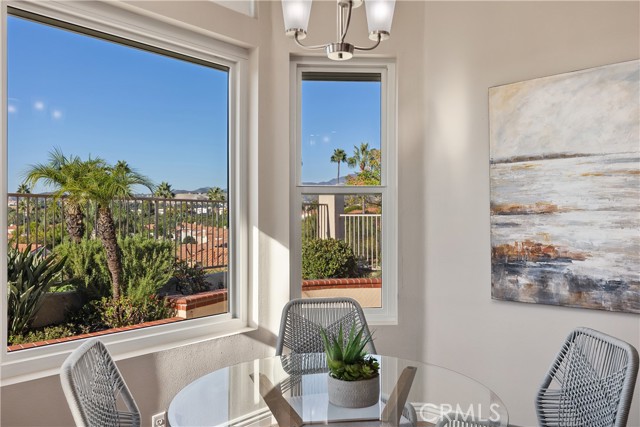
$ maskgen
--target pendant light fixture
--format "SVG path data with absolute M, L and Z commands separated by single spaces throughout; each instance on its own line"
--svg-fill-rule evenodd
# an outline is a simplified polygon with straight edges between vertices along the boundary
M 351 59 L 355 50 L 368 51 L 375 49 L 384 40 L 389 39 L 395 4 L 395 0 L 337 0 L 337 42 L 310 46 L 305 45 L 300 41 L 306 38 L 311 9 L 312 0 L 282 0 L 285 32 L 288 37 L 293 38 L 298 45 L 306 49 L 313 50 L 323 49 L 330 59 L 339 61 Z M 350 24 L 353 9 L 358 8 L 364 1 L 369 33 L 369 39 L 375 42 L 371 47 L 359 47 L 345 41 Z

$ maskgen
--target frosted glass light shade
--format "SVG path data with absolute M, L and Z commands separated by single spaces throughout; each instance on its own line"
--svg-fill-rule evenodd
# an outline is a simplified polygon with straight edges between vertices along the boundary
M 282 0 L 282 4 L 285 30 L 288 36 L 293 37 L 296 33 L 301 31 L 306 35 L 310 14 L 312 0 Z
M 379 34 L 383 40 L 389 38 L 393 17 L 395 5 L 395 0 L 365 0 L 365 4 L 369 33 L 369 38 L 373 40 L 377 40 Z

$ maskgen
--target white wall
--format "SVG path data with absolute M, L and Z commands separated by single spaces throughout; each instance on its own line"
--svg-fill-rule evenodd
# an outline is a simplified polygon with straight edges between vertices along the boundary
M 424 321 L 424 340 L 420 342 L 422 359 L 463 372 L 488 385 L 503 398 L 516 425 L 536 425 L 533 402 L 537 388 L 565 337 L 572 328 L 583 325 L 617 336 L 640 348 L 640 321 L 637 315 L 506 302 L 491 301 L 490 294 L 488 88 L 494 86 L 637 58 L 640 54 L 639 3 L 589 2 L 429 2 L 424 13 L 426 106 L 423 117 L 427 124 L 424 159 L 426 204 L 426 251 L 413 260 L 418 265 L 426 264 L 425 278 L 426 298 L 417 322 Z M 640 426 L 639 396 L 637 392 L 628 426 Z M 399 222 L 412 227 L 420 218 L 408 218 Z M 385 341 L 392 348 L 393 340 Z
M 397 58 L 398 93 L 399 223 L 399 303 L 401 308 L 398 326 L 376 327 L 377 347 L 383 353 L 440 364 L 473 376 L 493 389 L 504 399 L 516 425 L 535 425 L 532 399 L 539 382 L 569 329 L 581 324 L 614 334 L 640 348 L 640 323 L 637 316 L 582 310 L 491 301 L 490 296 L 489 190 L 487 87 L 639 57 L 639 3 L 549 2 L 528 3 L 512 2 L 398 2 L 392 36 L 375 54 Z M 259 143 L 259 231 L 260 328 L 256 333 L 220 339 L 118 362 L 142 411 L 144 423 L 165 407 L 180 388 L 207 371 L 236 362 L 272 354 L 282 305 L 288 300 L 289 192 L 289 53 L 303 53 L 282 35 L 281 2 L 258 1 L 257 20 L 204 1 L 132 1 L 129 5 L 159 14 L 164 19 L 180 21 L 195 29 L 216 33 L 252 49 L 258 64 L 251 77 L 258 90 L 251 110 L 257 127 L 252 130 Z M 2 388 L 2 425 L 68 425 L 72 422 L 56 376 Z M 324 23 L 334 22 L 333 1 L 314 2 L 308 43 L 317 43 L 334 37 L 334 30 Z M 367 31 L 361 14 L 354 17 L 353 34 Z M 636 395 L 630 426 L 640 426 L 640 412 Z M 366 44 L 366 36 L 355 41 Z

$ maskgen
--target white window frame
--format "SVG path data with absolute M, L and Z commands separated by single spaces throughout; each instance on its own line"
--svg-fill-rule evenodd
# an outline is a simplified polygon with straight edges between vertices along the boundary
M 107 2 L 70 2 L 22 0 L 0 2 L 0 60 L 0 130 L 1 134 L 0 167 L 0 198 L 3 202 L 0 211 L 0 224 L 7 224 L 7 119 L 7 36 L 6 25 L 9 7 L 21 10 L 209 62 L 229 67 L 229 206 L 234 216 L 230 218 L 229 257 L 229 313 L 220 315 L 101 336 L 114 358 L 119 360 L 256 329 L 257 318 L 257 292 L 255 268 L 256 259 L 255 230 L 257 222 L 257 209 L 252 201 L 257 200 L 257 154 L 255 138 L 251 134 L 248 103 L 250 98 L 249 69 L 254 66 L 254 60 L 247 50 L 199 33 L 157 19 L 152 16 Z M 64 359 L 84 341 L 80 340 L 11 352 L 7 352 L 7 264 L 0 261 L 0 346 L 0 381 L 6 385 L 57 374 Z M 0 258 L 7 260 L 7 233 L 0 233 Z
M 301 297 L 301 253 L 302 255 L 300 209 L 305 194 L 381 194 L 383 202 L 382 233 L 382 308 L 364 308 L 369 325 L 394 325 L 398 323 L 398 270 L 397 249 L 398 245 L 397 206 L 397 190 L 396 95 L 395 62 L 389 59 L 354 58 L 347 63 L 339 64 L 324 58 L 292 57 L 290 72 L 291 79 L 290 118 L 291 163 L 290 216 L 291 256 L 290 298 L 297 298 Z M 381 186 L 310 186 L 302 184 L 301 119 L 302 96 L 301 92 L 303 72 L 338 73 L 373 73 L 381 75 Z

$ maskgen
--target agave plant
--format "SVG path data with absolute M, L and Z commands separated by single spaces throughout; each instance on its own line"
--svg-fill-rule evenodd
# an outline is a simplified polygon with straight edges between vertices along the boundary
M 66 261 L 66 257 L 59 258 L 55 255 L 45 255 L 43 249 L 32 252 L 28 246 L 23 252 L 15 249 L 8 249 L 8 329 L 9 335 L 17 335 L 26 331 L 39 308 L 47 291 L 53 286 L 59 286 L 64 284 L 59 274 Z
M 356 325 L 353 324 L 346 340 L 343 333 L 343 329 L 341 324 L 337 337 L 333 335 L 329 337 L 325 329 L 321 330 L 321 334 L 324 344 L 327 361 L 330 374 L 333 378 L 346 381 L 353 381 L 370 379 L 378 375 L 379 367 L 379 362 L 365 351 L 366 346 L 372 339 L 372 334 L 365 334 L 365 329 L 364 325 L 359 331 L 356 331 Z

